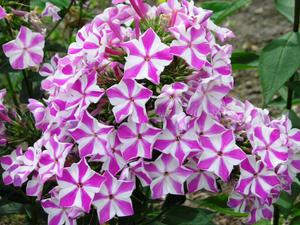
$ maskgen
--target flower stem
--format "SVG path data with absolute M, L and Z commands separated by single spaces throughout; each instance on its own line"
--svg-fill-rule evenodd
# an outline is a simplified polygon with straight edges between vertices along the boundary
M 22 71 L 25 84 L 27 91 L 29 97 L 32 97 L 33 93 L 32 88 L 32 86 L 28 79 L 27 72 L 27 70 L 24 70 Z
M 299 29 L 299 25 L 300 7 L 300 0 L 295 0 L 294 15 L 293 31 L 296 33 L 298 33 Z M 286 108 L 289 110 L 291 110 L 292 106 L 293 94 L 293 90 L 290 86 L 288 89 L 288 92 Z M 294 75 L 288 80 L 291 82 L 293 82 L 295 75 Z
M 274 207 L 273 220 L 273 225 L 279 225 L 280 214 L 279 211 L 278 207 L 275 203 Z
M 5 73 L 6 78 L 7 80 L 8 86 L 10 90 L 11 95 L 14 103 L 18 111 L 19 107 L 19 103 L 17 99 L 15 91 L 10 77 L 8 73 Z

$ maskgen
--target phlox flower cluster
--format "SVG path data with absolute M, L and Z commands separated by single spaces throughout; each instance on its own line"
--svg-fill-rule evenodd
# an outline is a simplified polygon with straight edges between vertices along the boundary
M 281 190 L 290 191 L 292 183 L 300 169 L 300 131 L 292 128 L 290 120 L 285 116 L 280 119 L 272 119 L 266 110 L 257 108 L 248 102 L 244 103 L 228 95 L 233 88 L 233 81 L 230 57 L 232 49 L 229 44 L 219 44 L 235 36 L 229 29 L 215 25 L 211 19 L 212 12 L 195 6 L 193 1 L 168 0 L 155 8 L 139 0 L 115 1 L 115 5 L 106 9 L 78 31 L 75 42 L 69 46 L 67 56 L 54 55 L 50 63 L 43 63 L 38 70 L 44 78 L 41 87 L 47 94 L 46 105 L 34 99 L 29 100 L 28 108 L 34 116 L 37 129 L 43 133 L 33 146 L 23 149 L 19 147 L 9 155 L 3 156 L 0 161 L 4 170 L 3 179 L 5 184 L 19 186 L 26 184 L 26 195 L 36 196 L 48 214 L 49 225 L 76 224 L 76 219 L 96 208 L 100 224 L 116 217 L 129 216 L 134 214 L 131 197 L 134 190 L 143 187 L 150 187 L 152 199 L 164 199 L 168 194 L 183 195 L 201 190 L 221 192 L 220 184 L 232 180 L 235 184 L 227 204 L 237 211 L 249 213 L 249 224 L 262 218 L 271 219 L 273 212 L 273 204 L 278 198 Z M 4 44 L 3 49 L 13 68 L 20 69 L 39 65 L 43 59 L 44 36 L 22 26 L 16 39 Z M 49 195 L 44 195 L 43 188 L 48 183 L 54 186 Z M 53 7 L 44 11 L 45 16 L 57 10 Z M 0 95 L 0 115 L 5 109 Z

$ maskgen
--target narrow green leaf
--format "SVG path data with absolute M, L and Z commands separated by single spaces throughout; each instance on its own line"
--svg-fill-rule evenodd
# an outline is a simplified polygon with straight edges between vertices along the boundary
M 201 6 L 202 6 L 207 9 L 213 10 L 215 12 L 213 16 L 212 14 L 212 20 L 213 18 L 214 22 L 218 24 L 225 20 L 227 17 L 231 15 L 236 11 L 245 6 L 251 2 L 251 0 L 234 0 L 233 2 L 219 1 L 217 4 L 217 1 L 213 1 L 211 4 L 208 2 L 202 4 Z
M 20 214 L 24 212 L 23 204 L 11 202 L 8 203 L 4 205 L 0 206 L 0 216 L 1 216 L 12 214 Z
M 164 218 L 161 222 L 168 225 L 175 225 L 173 224 L 180 225 L 211 225 L 215 224 L 212 221 L 214 214 L 207 210 L 197 208 L 193 208 L 185 206 L 175 206 L 168 210 L 164 216 Z
M 299 225 L 300 223 L 300 216 L 296 216 L 298 217 L 293 218 L 290 223 L 290 225 Z
M 294 81 L 290 82 L 287 82 L 286 86 L 287 84 L 287 88 L 288 87 L 292 89 L 294 89 L 292 90 L 296 93 L 300 93 L 300 81 Z
M 259 55 L 256 54 L 252 52 L 238 51 L 234 51 L 231 57 L 231 60 L 233 69 L 250 69 L 257 68 L 259 64 Z
M 50 2 L 61 9 L 69 7 L 68 6 L 70 1 L 66 0 L 32 0 L 30 1 L 30 5 L 33 9 L 35 7 L 40 7 L 38 8 L 43 9 L 45 7 L 45 3 L 48 2 Z
M 267 220 L 260 220 L 256 223 L 252 225 L 271 225 L 271 222 Z
M 211 209 L 213 211 L 227 215 L 238 217 L 244 217 L 248 215 L 244 213 L 240 213 L 236 212 L 227 206 L 228 196 L 227 194 L 223 194 L 219 195 L 213 196 L 205 199 L 199 200 L 194 201 L 199 204 L 199 207 L 202 207 Z
M 300 66 L 300 35 L 297 33 L 291 32 L 283 36 L 278 39 L 274 40 L 263 49 L 259 59 L 259 72 L 263 91 L 264 101 L 265 104 L 269 103 L 273 96 L 284 84 L 297 70 Z
M 229 6 L 230 8 L 231 3 L 227 1 L 209 1 L 201 3 L 201 7 L 205 9 L 211 10 L 215 13 L 222 11 L 228 8 Z
M 292 125 L 295 129 L 296 128 L 300 129 L 300 119 L 297 115 L 293 110 L 290 110 L 289 113 L 289 117 L 292 123 Z
M 284 16 L 292 23 L 293 23 L 294 17 L 294 10 L 295 0 L 274 0 L 275 2 L 276 7 L 279 12 Z
M 60 8 L 62 9 L 63 8 L 67 8 L 70 2 L 71 1 L 65 0 L 43 0 L 46 2 L 48 1 Z
M 280 195 L 280 197 L 276 203 L 277 204 L 281 214 L 285 216 L 286 218 L 289 215 L 291 210 L 293 206 L 293 201 L 292 196 L 291 196 L 287 193 L 286 192 L 282 192 Z

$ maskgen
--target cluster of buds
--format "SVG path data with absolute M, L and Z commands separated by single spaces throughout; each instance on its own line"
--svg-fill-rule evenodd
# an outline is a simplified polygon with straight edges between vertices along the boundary
M 141 0 L 113 1 L 115 5 L 107 9 L 78 31 L 75 42 L 70 45 L 66 56 L 55 55 L 50 62 L 40 66 L 40 74 L 45 77 L 41 85 L 47 94 L 46 105 L 31 98 L 28 107 L 35 119 L 36 126 L 42 134 L 32 147 L 25 149 L 19 147 L 9 155 L 2 157 L 0 162 L 5 171 L 3 175 L 5 184 L 19 186 L 27 183 L 27 195 L 37 197 L 48 214 L 49 224 L 76 224 L 76 219 L 91 211 L 93 206 L 97 211 L 99 222 L 104 223 L 116 216 L 120 217 L 134 214 L 131 198 L 134 189 L 150 186 L 152 199 L 164 199 L 168 194 L 183 195 L 201 190 L 220 192 L 220 183 L 232 180 L 235 184 L 227 205 L 238 211 L 249 213 L 249 224 L 262 218 L 271 219 L 273 212 L 273 204 L 278 198 L 281 190 L 290 191 L 292 183 L 300 169 L 300 131 L 291 127 L 288 117 L 272 120 L 267 111 L 255 107 L 248 102 L 243 103 L 227 95 L 233 88 L 231 58 L 232 46 L 217 44 L 217 38 L 221 43 L 235 36 L 229 29 L 215 25 L 211 19 L 212 12 L 195 6 L 193 1 L 168 0 L 157 7 L 148 5 Z M 44 42 L 43 36 L 22 26 L 16 39 L 2 46 L 8 57 L 13 68 L 18 69 L 39 65 L 42 61 Z M 49 195 L 43 195 L 43 187 L 47 182 L 54 186 Z

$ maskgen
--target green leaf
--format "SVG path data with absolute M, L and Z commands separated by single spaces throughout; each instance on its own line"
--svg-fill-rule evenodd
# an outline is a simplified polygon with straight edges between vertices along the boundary
M 291 210 L 293 206 L 293 201 L 292 196 L 285 192 L 282 192 L 280 195 L 280 196 L 277 202 L 275 203 L 277 204 L 281 214 L 283 214 L 286 218 L 289 215 Z
M 196 201 L 199 205 L 199 207 L 202 207 L 211 209 L 213 211 L 227 215 L 238 217 L 244 217 L 248 215 L 244 213 L 240 213 L 236 212 L 227 206 L 228 196 L 227 194 L 222 194 L 220 195 L 213 196 L 202 200 L 196 200 L 195 203 Z
M 46 2 L 48 1 L 60 8 L 62 9 L 63 8 L 67 8 L 70 2 L 71 1 L 65 0 L 43 0 Z
M 215 13 L 217 13 L 226 9 L 229 7 L 230 7 L 231 3 L 227 1 L 207 1 L 209 2 L 205 2 L 201 3 L 201 7 L 205 9 L 211 10 Z
M 212 10 L 215 12 L 212 16 L 213 21 L 218 24 L 225 20 L 227 17 L 231 15 L 235 12 L 241 8 L 245 6 L 251 2 L 251 0 L 234 0 L 233 2 L 223 1 L 212 1 L 206 2 L 201 5 L 203 8 Z
M 276 7 L 279 12 L 284 16 L 292 23 L 293 23 L 294 17 L 294 10 L 295 0 L 274 0 L 275 2 Z
M 271 225 L 271 222 L 267 220 L 260 220 L 256 223 L 252 225 Z
M 24 213 L 24 211 L 23 204 L 11 202 L 8 203 L 4 205 L 0 206 L 0 216 L 8 215 L 13 214 L 19 214 Z
M 299 225 L 300 223 L 300 216 L 293 218 L 289 224 L 292 225 Z
M 286 86 L 290 88 L 296 93 L 300 94 L 300 82 L 299 80 L 297 81 L 290 81 L 286 83 Z
M 300 119 L 295 112 L 296 111 L 290 110 L 289 113 L 289 117 L 292 123 L 292 125 L 295 129 L 296 128 L 300 129 Z
M 259 55 L 256 54 L 251 52 L 239 51 L 233 52 L 231 59 L 233 69 L 250 69 L 257 68 L 259 64 Z
M 265 104 L 269 103 L 273 96 L 284 84 L 297 70 L 300 66 L 300 38 L 299 33 L 291 32 L 283 36 L 278 39 L 274 40 L 263 49 L 259 59 L 259 73 L 261 81 L 264 99 Z
M 300 187 L 298 183 L 296 182 L 294 182 L 291 187 L 291 194 L 286 192 L 282 191 L 278 200 L 276 203 L 277 204 L 281 214 L 285 216 L 285 218 L 286 218 L 291 215 L 291 213 L 293 210 L 295 206 L 294 204 L 297 198 L 300 193 Z
M 212 221 L 214 214 L 207 210 L 202 209 L 198 209 L 185 206 L 175 206 L 166 212 L 166 213 L 163 220 L 162 219 L 162 223 L 169 225 L 175 225 L 173 224 L 180 225 L 211 225 L 215 224 Z
M 70 1 L 68 0 L 32 0 L 30 1 L 30 5 L 32 8 L 36 7 L 40 7 L 38 8 L 43 9 L 45 7 L 45 3 L 48 2 L 50 2 L 61 9 L 69 7 L 68 6 Z

